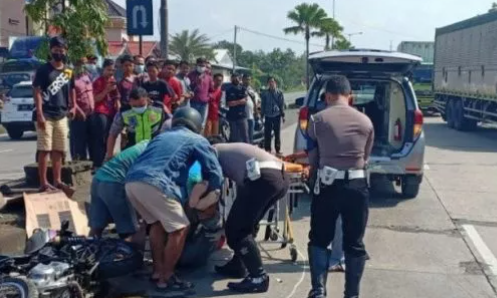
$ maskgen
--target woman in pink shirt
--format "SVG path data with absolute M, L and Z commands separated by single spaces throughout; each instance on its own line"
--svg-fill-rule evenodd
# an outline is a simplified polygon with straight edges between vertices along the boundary
M 70 152 L 73 160 L 88 160 L 89 145 L 90 137 L 90 125 L 89 118 L 94 110 L 94 102 L 92 81 L 88 71 L 85 67 L 87 60 L 85 57 L 75 63 L 75 84 L 77 108 L 77 112 L 74 119 L 71 120 L 70 125 Z

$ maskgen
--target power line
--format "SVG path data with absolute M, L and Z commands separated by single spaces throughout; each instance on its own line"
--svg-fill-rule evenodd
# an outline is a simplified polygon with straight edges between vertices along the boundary
M 391 30 L 375 26 L 369 25 L 362 23 L 348 20 L 344 21 L 350 23 L 360 26 L 374 30 L 380 31 L 388 33 L 395 35 L 402 35 L 403 37 L 407 37 L 411 38 L 420 39 L 420 38 L 418 35 L 417 37 L 415 36 L 409 35 L 404 32 L 393 31 Z
M 228 29 L 226 30 L 221 32 L 217 34 L 211 36 L 207 36 L 210 38 L 208 39 L 214 39 L 221 36 L 225 35 L 229 33 L 232 33 L 233 31 L 233 29 Z
M 305 45 L 305 42 L 303 42 L 295 40 L 282 37 L 280 37 L 264 33 L 253 30 L 238 26 L 239 29 L 246 32 L 261 36 L 263 36 L 274 39 L 284 41 L 298 44 L 303 45 Z M 317 44 L 312 43 L 308 44 L 317 47 L 323 47 L 324 49 L 325 45 L 323 44 Z

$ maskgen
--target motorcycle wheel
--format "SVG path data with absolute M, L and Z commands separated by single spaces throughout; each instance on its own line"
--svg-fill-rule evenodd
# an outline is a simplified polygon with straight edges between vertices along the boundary
M 109 242 L 110 246 L 105 247 L 113 251 L 106 255 L 105 250 L 103 252 L 103 257 L 99 257 L 99 266 L 97 270 L 97 275 L 99 280 L 106 280 L 112 278 L 123 276 L 140 269 L 143 265 L 143 254 L 132 246 L 121 241 L 117 241 L 113 243 Z
M 27 279 L 23 277 L 5 277 L 0 279 L 0 297 L 5 298 L 39 298 L 38 292 L 36 286 L 32 282 Z

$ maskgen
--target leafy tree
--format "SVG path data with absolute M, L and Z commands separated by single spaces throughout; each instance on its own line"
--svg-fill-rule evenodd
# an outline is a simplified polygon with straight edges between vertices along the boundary
M 107 14 L 107 7 L 104 1 L 98 0 L 70 0 L 66 3 L 66 7 L 63 6 L 63 0 L 37 0 L 25 5 L 25 11 L 35 24 L 45 24 L 47 33 L 49 26 L 58 28 L 62 36 L 66 39 L 68 46 L 68 58 L 73 61 L 90 54 L 94 54 L 95 48 L 101 56 L 107 56 L 107 50 L 106 33 L 105 28 L 109 20 Z M 49 54 L 48 44 L 46 40 L 40 47 L 36 55 L 40 58 L 45 59 Z M 54 13 L 57 9 L 63 7 L 65 8 Z
M 327 14 L 318 4 L 314 3 L 314 4 L 303 3 L 296 6 L 294 10 L 287 13 L 287 18 L 295 23 L 295 25 L 284 29 L 285 34 L 304 34 L 306 45 L 306 55 L 309 55 L 309 43 L 311 36 L 316 34 L 315 29 L 319 29 L 325 23 L 328 18 Z M 307 87 L 309 87 L 309 66 L 306 62 L 306 79 Z
M 335 48 L 339 50 L 345 50 L 353 48 L 353 45 L 351 44 L 349 40 L 348 40 L 344 37 L 340 37 L 335 43 Z
M 323 22 L 319 28 L 319 31 L 313 33 L 313 36 L 320 37 L 325 37 L 326 44 L 325 45 L 325 50 L 329 50 L 336 47 L 334 44 L 330 46 L 331 39 L 333 38 L 337 39 L 341 37 L 342 37 L 342 33 L 343 29 L 335 19 L 331 18 L 326 18 Z
M 213 48 L 210 44 L 210 39 L 204 34 L 200 34 L 199 30 L 196 29 L 191 32 L 185 30 L 172 36 L 170 43 L 170 49 L 171 53 L 178 56 L 183 60 L 193 62 L 196 58 L 201 57 L 208 59 L 214 59 L 214 53 Z

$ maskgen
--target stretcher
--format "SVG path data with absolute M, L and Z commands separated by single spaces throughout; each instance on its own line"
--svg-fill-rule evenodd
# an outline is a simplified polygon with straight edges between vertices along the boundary
M 288 161 L 293 161 L 290 157 L 284 158 L 285 166 L 285 171 L 288 175 L 290 179 L 289 188 L 284 198 L 275 203 L 271 209 L 267 212 L 267 219 L 260 222 L 259 226 L 266 226 L 263 242 L 280 243 L 282 249 L 286 248 L 289 244 L 290 255 L 293 262 L 297 261 L 298 255 L 297 247 L 294 242 L 292 223 L 291 217 L 295 208 L 298 206 L 299 197 L 303 194 L 309 194 L 309 189 L 306 184 L 307 170 L 307 166 L 302 164 L 292 163 Z M 284 204 L 284 213 L 283 228 L 280 230 L 280 222 L 279 218 L 281 213 L 281 204 Z

